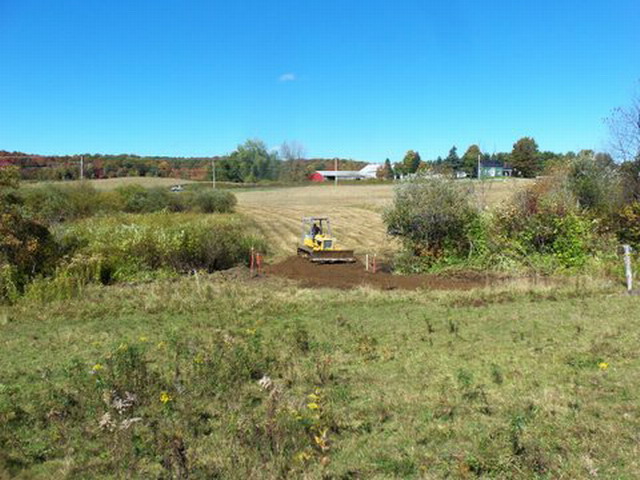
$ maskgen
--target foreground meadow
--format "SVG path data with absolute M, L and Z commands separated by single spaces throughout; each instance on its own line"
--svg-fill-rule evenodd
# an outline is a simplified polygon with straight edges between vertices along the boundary
M 195 276 L 131 286 L 88 287 L 81 298 L 65 302 L 21 302 L 0 312 L 0 478 L 630 478 L 640 476 L 638 437 L 640 418 L 636 404 L 640 366 L 637 348 L 640 321 L 637 297 L 619 295 L 606 286 L 589 286 L 576 281 L 564 288 L 509 288 L 463 292 L 402 292 L 310 290 L 272 279 L 251 279 L 240 269 L 232 272 Z

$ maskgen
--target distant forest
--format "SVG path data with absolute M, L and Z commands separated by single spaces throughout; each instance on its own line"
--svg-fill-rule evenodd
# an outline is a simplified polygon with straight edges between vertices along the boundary
M 297 144 L 284 144 L 280 152 L 269 151 L 261 140 L 247 140 L 229 155 L 210 157 L 184 157 L 91 154 L 59 156 L 47 156 L 17 152 L 0 151 L 0 166 L 9 164 L 19 167 L 22 180 L 74 180 L 80 178 L 80 164 L 82 158 L 84 179 L 93 179 L 136 176 L 178 178 L 192 180 L 208 180 L 212 178 L 212 164 L 216 164 L 216 180 L 239 183 L 278 182 L 293 183 L 306 181 L 311 173 L 317 170 L 333 170 L 335 159 L 323 158 L 304 159 L 304 148 Z M 378 178 L 391 179 L 419 173 L 465 174 L 470 177 L 476 177 L 479 164 L 512 168 L 514 176 L 532 178 L 543 173 L 550 166 L 566 164 L 578 156 L 584 154 L 595 155 L 600 163 L 613 164 L 613 159 L 609 154 L 590 151 L 559 153 L 540 151 L 535 140 L 526 136 L 514 143 L 512 152 L 483 153 L 478 145 L 470 145 L 462 156 L 454 145 L 446 156 L 428 160 L 422 159 L 418 151 L 409 150 L 403 158 L 394 163 L 387 159 L 378 171 Z M 339 170 L 360 170 L 367 162 L 348 159 L 338 159 Z
M 21 178 L 25 180 L 74 180 L 80 178 L 80 163 L 82 157 L 84 178 L 91 179 L 138 176 L 179 178 L 193 180 L 209 180 L 212 176 L 212 159 L 215 164 L 217 181 L 246 182 L 273 181 L 296 182 L 303 181 L 316 170 L 334 169 L 334 159 L 303 159 L 300 153 L 288 148 L 280 153 L 270 152 L 261 140 L 248 140 L 228 156 L 204 157 L 141 156 L 130 154 L 109 155 L 105 154 L 94 154 L 51 156 L 4 151 L 0 151 L 0 165 L 14 165 L 19 167 Z M 365 166 L 367 162 L 339 158 L 339 169 L 344 170 L 357 170 Z

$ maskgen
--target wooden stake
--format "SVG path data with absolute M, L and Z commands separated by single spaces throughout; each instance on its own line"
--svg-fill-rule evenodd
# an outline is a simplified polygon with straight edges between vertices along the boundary
M 627 290 L 630 294 L 633 289 L 633 277 L 631 261 L 631 247 L 628 245 L 623 245 L 624 255 L 625 270 L 627 286 Z
M 369 271 L 369 254 L 366 254 L 365 259 L 365 270 L 368 271 Z

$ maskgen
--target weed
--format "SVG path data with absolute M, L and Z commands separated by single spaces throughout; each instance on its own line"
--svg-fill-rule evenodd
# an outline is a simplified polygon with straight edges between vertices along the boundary
M 491 377 L 493 382 L 497 385 L 502 385 L 504 382 L 504 375 L 502 370 L 500 366 L 495 363 L 491 365 Z

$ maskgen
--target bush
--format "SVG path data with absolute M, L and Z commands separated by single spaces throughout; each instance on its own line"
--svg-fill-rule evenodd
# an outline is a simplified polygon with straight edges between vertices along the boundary
M 0 301 L 12 300 L 15 295 L 22 290 L 27 281 L 37 275 L 48 271 L 53 265 L 58 256 L 58 248 L 49 231 L 46 227 L 24 216 L 21 201 L 17 194 L 17 170 L 1 168 L 0 173 Z
M 618 239 L 623 243 L 630 244 L 636 251 L 640 250 L 640 201 L 636 201 L 622 207 L 615 217 L 615 226 Z
M 212 190 L 200 190 L 193 195 L 191 202 L 194 208 L 204 213 L 228 213 L 232 212 L 237 202 L 237 200 L 234 194 L 225 190 Z
M 571 267 L 582 266 L 592 251 L 592 245 L 597 225 L 595 221 L 584 216 L 577 207 L 575 198 L 563 183 L 552 180 L 547 182 L 541 182 L 531 189 L 521 192 L 515 196 L 512 202 L 498 211 L 495 216 L 494 231 L 496 244 L 495 248 L 502 250 L 507 254 L 518 256 L 526 263 L 530 263 L 539 256 L 553 256 L 553 263 L 563 267 Z
M 64 186 L 48 184 L 41 186 L 22 189 L 19 194 L 30 217 L 44 223 L 50 224 L 92 216 L 104 207 L 100 203 L 100 194 L 89 183 L 79 183 L 79 184 Z
M 394 202 L 391 208 L 384 212 L 383 218 L 390 235 L 400 237 L 406 250 L 414 255 L 430 257 L 436 259 L 446 255 L 467 255 L 472 247 L 469 234 L 469 228 L 478 217 L 478 212 L 472 205 L 470 199 L 471 193 L 453 180 L 416 178 L 396 186 Z
M 168 208 L 170 203 L 170 197 L 171 193 L 165 189 L 159 187 L 148 189 L 138 185 L 130 185 L 121 187 L 115 190 L 121 198 L 122 208 L 126 213 L 150 213 L 159 211 Z
M 551 273 L 560 269 L 584 268 L 587 264 L 595 266 L 612 253 L 611 237 L 601 226 L 603 222 L 594 213 L 595 208 L 610 208 L 600 196 L 602 192 L 590 182 L 581 182 L 591 177 L 593 172 L 584 175 L 569 171 L 558 173 L 539 181 L 532 187 L 515 195 L 510 202 L 494 211 L 479 213 L 471 206 L 470 193 L 463 190 L 463 184 L 449 180 L 418 179 L 402 184 L 397 190 L 393 207 L 385 213 L 384 218 L 390 233 L 399 236 L 404 244 L 404 252 L 396 258 L 396 268 L 404 273 L 438 269 L 474 269 L 498 271 L 529 270 L 546 273 Z M 591 199 L 593 210 L 582 208 L 574 193 L 574 189 L 583 195 L 583 200 Z M 633 225 L 635 217 L 627 217 L 626 224 Z M 569 178 L 578 179 L 577 183 L 572 183 Z M 589 164 L 590 160 L 585 160 L 581 165 Z

